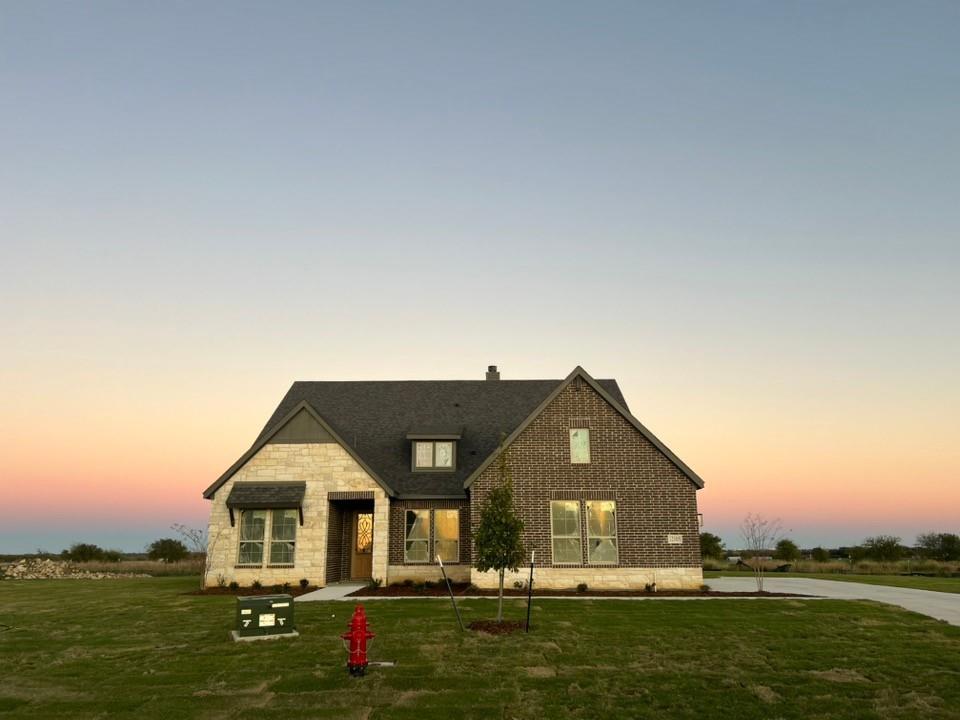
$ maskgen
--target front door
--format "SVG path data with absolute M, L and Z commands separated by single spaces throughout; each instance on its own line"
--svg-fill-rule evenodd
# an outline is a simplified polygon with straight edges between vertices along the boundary
M 351 579 L 369 579 L 372 575 L 373 514 L 369 512 L 354 512 L 352 524 L 352 540 Z

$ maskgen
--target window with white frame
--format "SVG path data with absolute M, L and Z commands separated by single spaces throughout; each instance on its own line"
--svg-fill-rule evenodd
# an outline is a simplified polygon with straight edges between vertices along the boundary
M 590 500 L 586 502 L 588 545 L 587 543 L 588 562 L 592 564 L 616 564 L 618 560 L 616 514 L 616 502 L 609 500 Z
M 274 565 L 293 565 L 296 539 L 296 530 L 299 514 L 296 509 L 278 509 L 271 512 L 271 539 L 269 564 Z
M 455 466 L 455 446 L 452 440 L 435 441 L 415 440 L 413 450 L 414 470 L 452 470 Z
M 435 555 L 439 556 L 442 561 L 453 563 L 459 562 L 459 511 L 455 509 L 438 509 L 434 511 Z
M 589 428 L 570 428 L 569 432 L 570 440 L 570 460 L 572 464 L 590 464 L 590 432 Z
M 558 500 L 551 502 L 551 522 L 552 554 L 553 564 L 578 564 L 582 563 L 580 520 L 580 503 L 576 500 Z
M 429 552 L 430 528 L 430 510 L 422 509 L 420 510 L 407 510 L 405 514 L 405 538 L 404 559 L 405 563 L 425 563 L 430 561 Z
M 267 514 L 265 510 L 243 510 L 241 514 L 239 536 L 238 565 L 261 565 L 263 561 L 264 542 Z

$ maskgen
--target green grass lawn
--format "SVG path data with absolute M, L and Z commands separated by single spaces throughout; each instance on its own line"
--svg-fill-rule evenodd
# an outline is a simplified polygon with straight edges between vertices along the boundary
M 235 601 L 228 597 L 199 597 L 180 594 L 196 585 L 191 577 L 109 581 L 0 581 L 0 622 L 13 628 L 0 633 L 0 718 L 362 718 L 507 718 L 549 720 L 556 718 L 960 718 L 960 629 L 889 606 L 863 602 L 779 600 L 639 601 L 595 600 L 536 600 L 532 634 L 495 637 L 459 632 L 449 604 L 442 600 L 368 601 L 365 606 L 376 634 L 370 659 L 397 660 L 397 667 L 371 669 L 365 679 L 349 678 L 339 636 L 345 629 L 353 604 L 309 603 L 296 605 L 299 639 L 249 643 L 230 642 Z M 492 616 L 495 601 L 463 601 L 465 620 Z M 522 618 L 523 602 L 507 601 L 509 617 Z
M 915 576 L 851 574 L 827 573 L 779 573 L 771 572 L 766 575 L 770 578 L 808 578 L 880 585 L 927 590 L 951 593 L 960 593 L 960 578 Z M 733 577 L 752 577 L 752 573 L 736 571 L 704 571 L 704 578 Z

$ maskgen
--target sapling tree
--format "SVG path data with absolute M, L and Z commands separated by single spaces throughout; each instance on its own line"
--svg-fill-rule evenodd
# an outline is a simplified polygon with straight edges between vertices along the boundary
M 759 514 L 749 513 L 744 520 L 740 528 L 745 545 L 745 549 L 749 551 L 752 557 L 748 565 L 754 572 L 758 592 L 763 592 L 764 586 L 765 565 L 760 556 L 769 554 L 778 541 L 782 533 L 782 528 L 779 519 L 770 520 Z
M 499 455 L 499 466 L 498 481 L 483 501 L 480 508 L 479 524 L 473 539 L 477 554 L 476 567 L 481 572 L 496 570 L 499 576 L 497 623 L 501 623 L 503 619 L 504 576 L 507 569 L 516 572 L 526 557 L 522 540 L 523 523 L 514 508 L 512 478 L 503 439 L 501 439 Z
M 187 544 L 202 562 L 202 568 L 200 581 L 201 589 L 205 588 L 205 581 L 211 569 L 213 558 L 213 552 L 222 531 L 218 530 L 213 537 L 209 537 L 207 531 L 203 529 L 193 528 L 180 523 L 175 523 L 170 527 L 185 540 Z

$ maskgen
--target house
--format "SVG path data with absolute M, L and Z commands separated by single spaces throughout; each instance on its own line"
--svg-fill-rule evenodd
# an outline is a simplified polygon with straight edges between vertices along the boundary
M 536 552 L 536 582 L 539 587 L 641 588 L 654 581 L 659 588 L 692 588 L 702 584 L 696 492 L 704 482 L 630 413 L 616 380 L 596 380 L 578 366 L 563 380 L 504 380 L 492 365 L 483 380 L 445 381 L 294 382 L 249 450 L 203 492 L 211 502 L 207 585 L 235 581 L 243 585 L 308 581 L 321 585 L 349 579 L 376 578 L 386 583 L 440 579 L 439 555 L 452 579 L 495 588 L 496 574 L 473 569 L 471 539 L 483 500 L 499 480 L 499 449 L 502 441 L 514 485 L 516 507 L 524 522 L 524 546 Z

